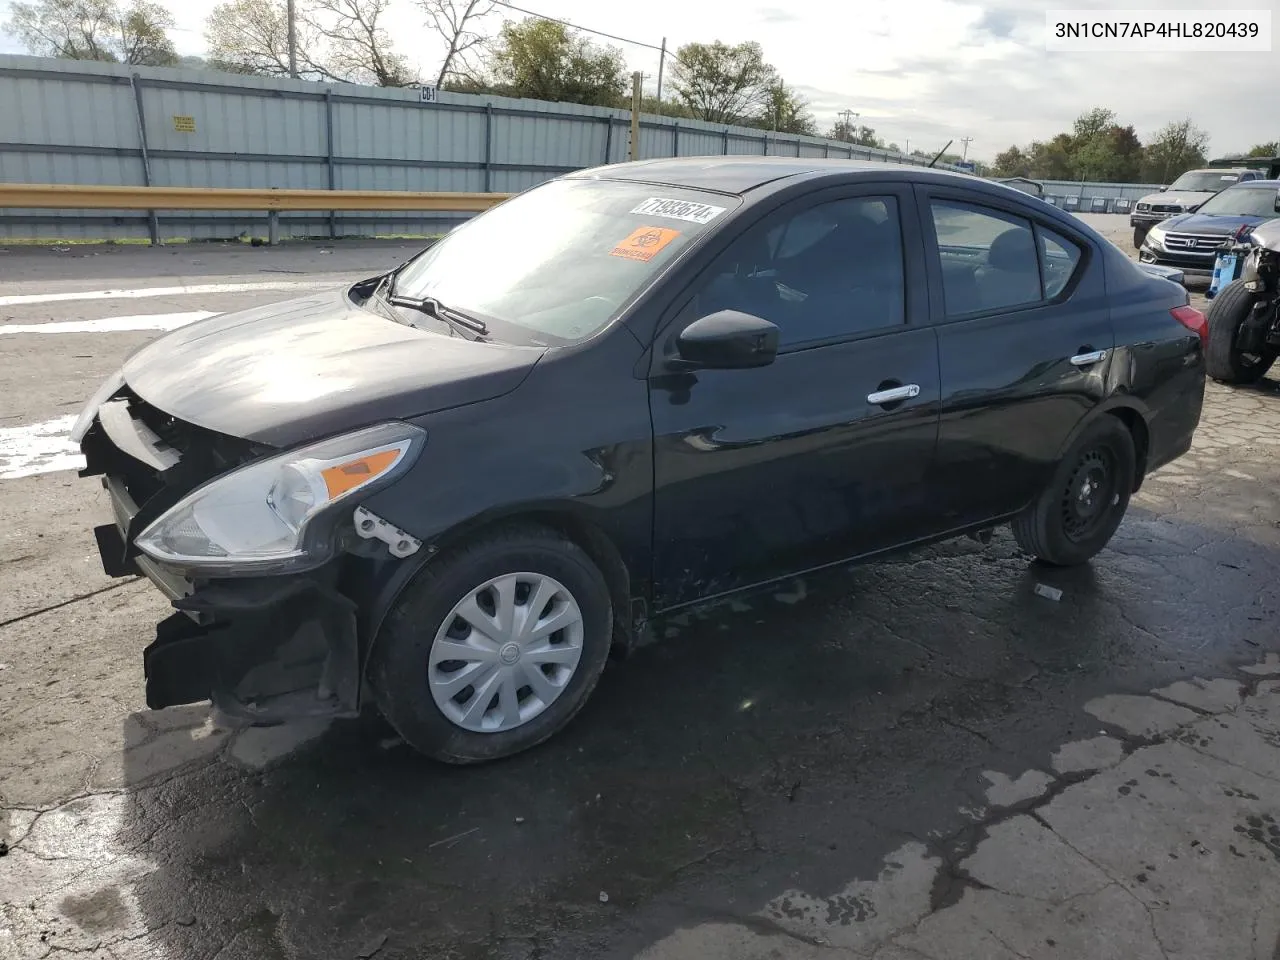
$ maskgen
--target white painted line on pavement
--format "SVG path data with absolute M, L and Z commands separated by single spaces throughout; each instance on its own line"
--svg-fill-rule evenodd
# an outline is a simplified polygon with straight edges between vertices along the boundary
M 103 299 L 132 299 L 167 296 L 179 296 L 276 290 L 316 290 L 338 285 L 339 281 L 268 281 L 244 283 L 214 283 L 148 288 L 114 289 L 91 291 L 0 296 L 0 306 L 4 306 Z
M 149 330 L 171 330 L 216 315 L 208 310 L 177 313 L 111 317 L 80 321 L 55 321 L 33 324 L 0 324 L 0 336 L 7 334 L 57 334 L 98 333 Z
M 10 428 L 0 428 L 0 479 L 15 479 L 50 472 L 81 469 L 85 462 L 77 445 L 70 440 L 70 433 L 78 415 L 73 414 L 40 423 Z

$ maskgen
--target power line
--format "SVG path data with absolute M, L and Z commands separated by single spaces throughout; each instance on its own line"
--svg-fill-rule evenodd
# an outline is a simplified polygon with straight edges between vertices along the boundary
M 604 37 L 621 42 L 631 44 L 660 52 L 665 54 L 665 47 L 619 36 L 577 25 L 568 21 L 544 15 L 515 5 L 504 0 L 491 0 L 495 4 L 539 19 L 557 23 L 570 28 Z

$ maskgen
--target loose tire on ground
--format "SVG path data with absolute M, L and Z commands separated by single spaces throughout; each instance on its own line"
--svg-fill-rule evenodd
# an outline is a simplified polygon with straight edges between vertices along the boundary
M 1239 329 L 1253 307 L 1255 295 L 1247 289 L 1243 280 L 1235 280 L 1222 289 L 1213 300 L 1207 315 L 1209 330 L 1206 358 L 1206 369 L 1210 377 L 1225 384 L 1242 385 L 1255 382 L 1265 375 L 1276 359 L 1275 350 L 1251 358 L 1240 352 L 1235 343 Z
M 564 536 L 539 526 L 518 526 L 485 534 L 430 562 L 408 586 L 387 617 L 372 650 L 367 676 L 382 714 L 411 746 L 434 759 L 455 764 L 476 763 L 506 757 L 538 745 L 565 726 L 580 710 L 595 687 L 608 658 L 612 637 L 612 604 L 606 580 L 586 552 Z M 454 615 L 454 608 L 492 580 L 502 581 L 515 573 L 531 574 L 564 589 L 581 614 L 580 651 L 571 675 L 548 705 L 515 728 L 484 732 L 464 727 L 457 715 L 481 692 L 475 687 L 469 697 L 464 686 L 459 696 L 466 698 L 457 710 L 451 700 L 441 706 L 430 684 L 457 661 L 442 658 L 441 650 L 454 650 L 451 630 L 462 629 L 468 643 L 483 643 L 483 634 L 472 635 L 465 619 Z M 495 691 L 492 708 L 481 718 L 502 717 L 506 704 Z M 524 685 L 519 710 L 527 712 L 534 690 Z M 528 616 L 539 616 L 527 591 L 523 608 Z M 548 643 L 563 643 L 565 635 L 558 632 Z M 446 708 L 456 713 L 452 719 L 443 712 Z M 510 652 L 509 642 L 497 652 Z
M 1043 562 L 1057 566 L 1072 566 L 1087 562 L 1107 545 L 1122 521 L 1136 480 L 1136 456 L 1133 438 L 1126 426 L 1116 417 L 1104 415 L 1086 428 L 1057 466 L 1049 485 L 1037 500 L 1012 522 L 1013 533 L 1020 547 Z M 1089 508 L 1098 507 L 1088 523 L 1080 522 L 1086 501 L 1089 497 Z M 1107 474 L 1104 485 L 1099 479 L 1101 473 Z

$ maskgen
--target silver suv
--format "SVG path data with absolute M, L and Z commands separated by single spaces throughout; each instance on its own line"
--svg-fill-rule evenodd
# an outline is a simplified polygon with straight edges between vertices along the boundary
M 1214 194 L 1237 183 L 1265 178 L 1265 171 L 1257 169 L 1225 168 L 1204 168 L 1185 172 L 1168 187 L 1140 199 L 1136 204 L 1130 216 L 1130 224 L 1134 228 L 1133 241 L 1135 248 L 1140 249 L 1149 229 L 1153 226 L 1173 216 L 1194 211 Z

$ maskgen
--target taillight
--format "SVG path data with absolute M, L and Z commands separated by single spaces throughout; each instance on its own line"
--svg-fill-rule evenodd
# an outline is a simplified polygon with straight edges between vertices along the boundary
M 1188 305 L 1173 308 L 1170 312 L 1173 317 L 1185 327 L 1197 334 L 1202 344 L 1202 348 L 1207 347 L 1208 331 L 1208 322 L 1204 313 L 1197 309 Z

